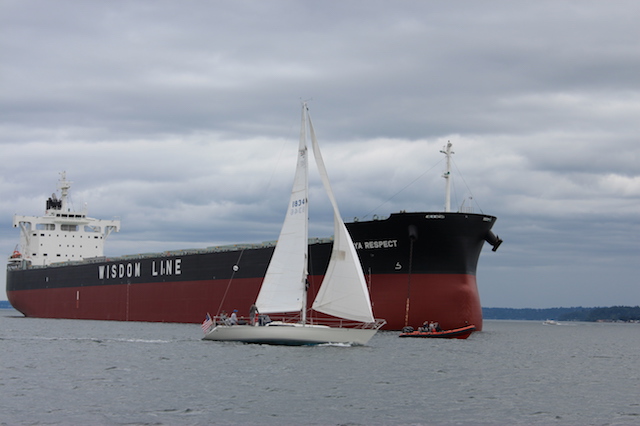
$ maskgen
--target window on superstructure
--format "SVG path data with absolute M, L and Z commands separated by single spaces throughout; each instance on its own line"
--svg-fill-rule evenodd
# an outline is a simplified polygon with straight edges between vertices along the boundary
M 78 231 L 78 226 L 76 225 L 62 224 L 61 226 L 61 230 L 65 231 L 74 232 Z

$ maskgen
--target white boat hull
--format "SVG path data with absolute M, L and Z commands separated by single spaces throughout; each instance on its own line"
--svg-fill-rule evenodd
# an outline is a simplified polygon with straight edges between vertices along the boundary
M 366 345 L 380 327 L 368 328 L 340 328 L 321 325 L 309 325 L 285 323 L 272 323 L 265 326 L 237 325 L 219 325 L 213 328 L 206 333 L 202 340 L 229 341 L 236 341 L 246 343 L 285 345 L 315 345 L 327 343 L 339 343 L 361 345 Z

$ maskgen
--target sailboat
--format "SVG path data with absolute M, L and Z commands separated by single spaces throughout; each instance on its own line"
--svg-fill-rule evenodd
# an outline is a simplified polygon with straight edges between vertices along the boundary
M 363 271 L 351 237 L 342 221 L 321 154 L 306 103 L 303 102 L 300 137 L 295 175 L 287 212 L 277 243 L 255 303 L 258 312 L 262 315 L 299 312 L 298 321 L 272 321 L 263 325 L 254 317 L 246 324 L 213 323 L 205 329 L 203 340 L 234 341 L 250 343 L 290 345 L 314 345 L 328 343 L 339 343 L 365 345 L 386 322 L 374 318 L 370 299 Z M 308 237 L 308 138 L 310 138 L 315 160 L 324 188 L 333 207 L 334 217 L 334 242 L 327 270 L 311 309 L 324 315 L 314 319 L 307 315 Z

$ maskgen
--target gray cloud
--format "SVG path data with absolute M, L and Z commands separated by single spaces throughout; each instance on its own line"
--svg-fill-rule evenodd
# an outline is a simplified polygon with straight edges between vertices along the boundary
M 537 2 L 526 4 L 501 1 L 452 3 L 359 1 L 341 2 L 256 1 L 185 3 L 170 1 L 142 2 L 5 1 L 0 16 L 0 139 L 2 174 L 0 178 L 0 248 L 8 255 L 19 238 L 10 221 L 13 214 L 40 214 L 63 169 L 74 182 L 73 199 L 77 207 L 86 202 L 93 217 L 121 217 L 124 229 L 110 238 L 107 249 L 111 255 L 241 242 L 255 242 L 276 239 L 289 189 L 298 132 L 300 99 L 311 99 L 311 111 L 344 218 L 370 217 L 402 210 L 440 210 L 444 202 L 441 147 L 451 139 L 455 153 L 454 205 L 464 204 L 500 218 L 494 230 L 507 241 L 497 253 L 483 252 L 477 277 L 484 306 L 541 307 L 567 305 L 639 304 L 640 300 L 635 263 L 640 253 L 640 147 L 638 143 L 640 107 L 640 33 L 636 21 L 640 5 L 633 1 Z M 329 209 L 312 212 L 312 235 L 325 236 L 332 232 Z

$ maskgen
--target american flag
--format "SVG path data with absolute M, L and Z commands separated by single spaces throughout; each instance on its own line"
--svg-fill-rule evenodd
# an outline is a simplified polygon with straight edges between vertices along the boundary
M 204 321 L 201 326 L 204 332 L 206 333 L 213 324 L 212 318 L 210 316 L 208 312 Z

